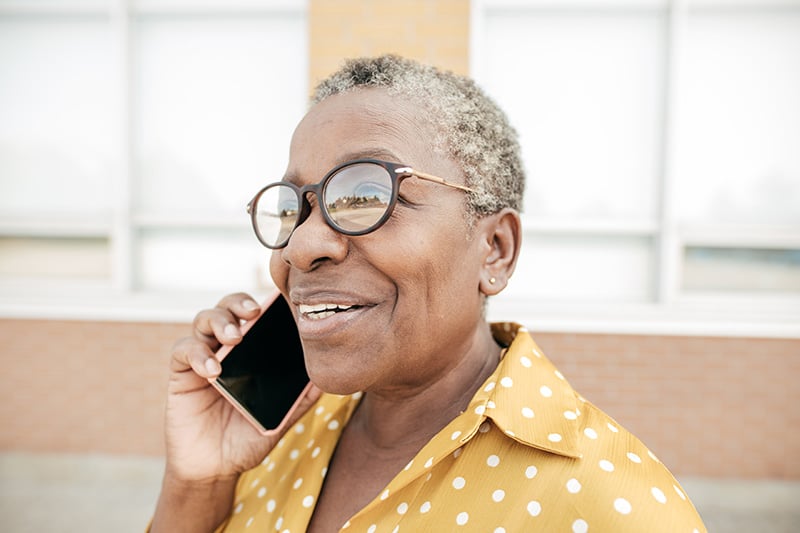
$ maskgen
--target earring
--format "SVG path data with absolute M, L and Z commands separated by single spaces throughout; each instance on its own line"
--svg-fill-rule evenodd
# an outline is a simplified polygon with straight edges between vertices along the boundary
M 490 284 L 494 284 L 497 281 L 495 277 L 490 277 L 489 282 Z

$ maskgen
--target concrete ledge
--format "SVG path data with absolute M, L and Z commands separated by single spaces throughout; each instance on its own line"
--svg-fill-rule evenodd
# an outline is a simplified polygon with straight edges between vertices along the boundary
M 714 479 L 685 477 L 680 479 L 681 484 L 697 508 L 710 532 L 724 533 L 764 532 L 787 533 L 800 531 L 800 481 Z
M 18 533 L 38 532 L 65 533 L 80 531 L 87 533 L 116 532 L 143 532 L 151 516 L 158 494 L 163 468 L 163 460 L 145 457 L 15 453 L 0 453 L 0 521 L 3 531 Z
M 0 523 L 5 531 L 16 533 L 38 532 L 55 533 L 81 531 L 86 533 L 127 532 L 142 532 L 152 513 L 159 490 L 164 461 L 160 458 L 123 456 L 53 454 L 34 454 L 18 452 L 0 453 Z M 709 530 L 715 533 L 737 533 L 760 531 L 775 533 L 797 532 L 800 525 L 800 481 L 758 480 L 728 480 L 683 477 L 681 483 L 703 517 Z

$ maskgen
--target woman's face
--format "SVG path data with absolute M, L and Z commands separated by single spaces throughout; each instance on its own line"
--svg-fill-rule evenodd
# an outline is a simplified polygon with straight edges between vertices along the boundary
M 400 198 L 389 220 L 373 233 L 355 237 L 344 236 L 327 226 L 318 208 L 316 196 L 311 195 L 312 214 L 296 228 L 287 246 L 272 253 L 270 268 L 273 279 L 290 302 L 298 324 L 310 377 L 323 391 L 344 394 L 360 391 L 396 391 L 413 394 L 453 369 L 467 350 L 482 321 L 479 287 L 482 247 L 465 219 L 465 192 L 414 178 L 406 178 L 400 188 Z M 397 162 L 463 185 L 464 179 L 456 163 L 434 150 L 436 134 L 423 111 L 402 97 L 392 96 L 382 89 L 362 89 L 330 97 L 312 108 L 298 126 L 292 139 L 289 165 L 284 179 L 301 186 L 318 182 L 333 167 L 348 160 L 367 157 Z M 320 304 L 339 305 L 336 313 L 308 312 Z

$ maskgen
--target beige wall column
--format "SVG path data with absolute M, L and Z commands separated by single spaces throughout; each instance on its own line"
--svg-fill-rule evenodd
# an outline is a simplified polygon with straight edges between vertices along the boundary
M 468 74 L 470 0 L 309 0 L 309 81 L 312 88 L 324 77 L 337 69 L 345 58 L 393 53 L 411 58 L 462 74 Z

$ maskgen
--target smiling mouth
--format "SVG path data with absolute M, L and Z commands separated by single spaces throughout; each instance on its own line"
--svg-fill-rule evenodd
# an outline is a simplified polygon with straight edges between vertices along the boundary
M 298 308 L 299 312 L 306 317 L 312 320 L 320 320 L 335 315 L 335 314 L 359 309 L 363 307 L 359 305 L 347 305 L 328 303 L 320 303 L 322 304 L 308 305 L 299 304 Z

